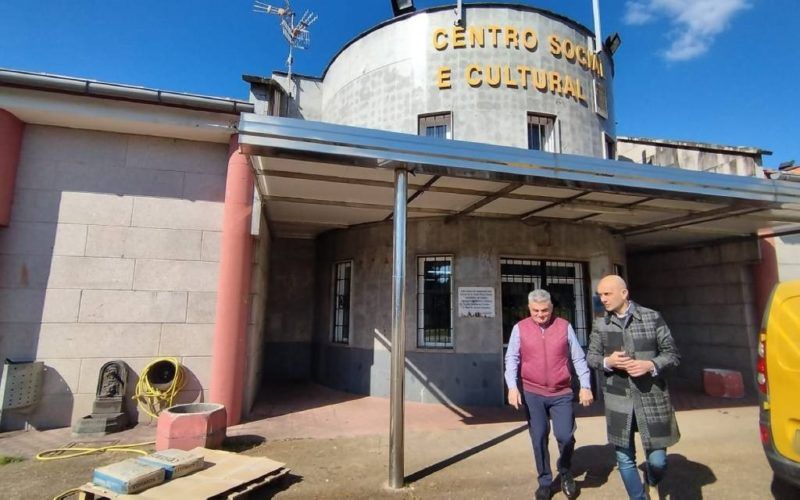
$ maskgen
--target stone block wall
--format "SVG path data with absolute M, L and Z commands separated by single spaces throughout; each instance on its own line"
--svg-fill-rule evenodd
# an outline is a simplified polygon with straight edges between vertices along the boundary
M 702 368 L 721 368 L 737 370 L 742 373 L 746 389 L 754 394 L 754 349 L 761 318 L 757 318 L 751 267 L 759 259 L 758 244 L 755 239 L 742 242 L 721 244 L 699 248 L 628 255 L 629 289 L 633 300 L 661 312 L 671 330 L 680 350 L 682 359 L 676 375 L 688 380 L 693 386 L 702 387 Z
M 32 413 L 16 415 L 6 424 L 18 427 L 26 422 L 36 428 L 66 426 L 90 412 L 100 367 L 109 360 L 122 359 L 130 366 L 129 392 L 133 391 L 139 372 L 156 357 L 176 356 L 187 369 L 187 383 L 179 399 L 183 402 L 203 400 L 208 387 L 218 279 L 219 246 L 227 161 L 227 145 L 31 125 L 26 127 L 9 228 L 0 228 L 0 359 L 44 360 L 46 369 L 43 399 Z

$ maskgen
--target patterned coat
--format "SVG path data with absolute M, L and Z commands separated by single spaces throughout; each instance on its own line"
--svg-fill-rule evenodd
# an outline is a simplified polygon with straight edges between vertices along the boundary
M 634 414 L 644 448 L 649 449 L 665 448 L 678 442 L 680 435 L 673 407 L 671 403 L 666 380 L 663 376 L 665 371 L 679 364 L 679 354 L 670 330 L 658 312 L 630 302 L 630 313 L 625 317 L 625 324 L 614 313 L 595 320 L 587 353 L 587 361 L 590 367 L 600 370 L 602 374 L 599 379 L 604 393 L 608 439 L 610 444 L 627 447 L 632 445 L 630 438 Z M 655 364 L 657 376 L 648 374 L 638 377 L 630 377 L 626 372 L 618 370 L 607 372 L 603 369 L 603 359 L 615 351 L 624 351 L 637 360 L 650 360 Z

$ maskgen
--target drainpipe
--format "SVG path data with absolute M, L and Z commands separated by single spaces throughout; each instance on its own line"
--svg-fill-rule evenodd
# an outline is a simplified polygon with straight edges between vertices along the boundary
M 246 333 L 249 311 L 252 243 L 250 233 L 254 182 L 252 170 L 247 157 L 239 151 L 238 135 L 233 135 L 230 141 L 220 253 L 219 278 L 216 307 L 216 319 L 214 332 L 209 400 L 226 406 L 227 414 L 227 424 L 231 426 L 240 422 L 242 414 L 243 386 L 246 358 Z
M 4 109 L 0 109 L 0 226 L 8 226 L 10 222 L 16 174 L 20 157 L 24 123 L 15 116 Z

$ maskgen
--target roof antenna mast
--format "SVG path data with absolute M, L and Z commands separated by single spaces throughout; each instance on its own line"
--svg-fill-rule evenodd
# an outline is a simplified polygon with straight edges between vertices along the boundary
M 295 25 L 296 13 L 291 9 L 290 0 L 286 0 L 284 8 L 278 8 L 257 0 L 254 3 L 254 11 L 279 16 L 282 33 L 289 46 L 289 54 L 286 63 L 288 68 L 289 92 L 289 96 L 292 97 L 292 89 L 293 85 L 292 74 L 293 52 L 294 48 L 301 49 L 306 49 L 310 44 L 310 34 L 308 29 L 310 25 L 316 21 L 318 15 L 306 10 Z

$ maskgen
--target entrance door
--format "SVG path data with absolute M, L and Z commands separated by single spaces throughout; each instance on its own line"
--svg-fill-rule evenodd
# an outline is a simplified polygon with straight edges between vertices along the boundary
M 511 332 L 516 323 L 530 315 L 528 309 L 528 293 L 537 288 L 545 289 L 550 293 L 554 308 L 554 314 L 567 320 L 572 324 L 579 342 L 585 349 L 588 339 L 588 312 L 587 297 L 588 283 L 585 263 L 531 259 L 501 258 L 501 288 L 503 336 L 503 354 L 504 358 Z

